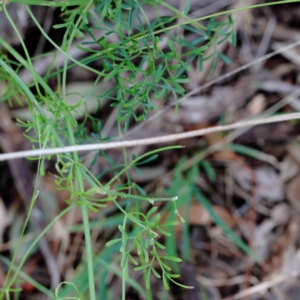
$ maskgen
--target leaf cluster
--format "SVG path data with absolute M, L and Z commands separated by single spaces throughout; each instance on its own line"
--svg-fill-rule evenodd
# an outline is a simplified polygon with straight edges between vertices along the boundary
M 146 288 L 150 290 L 150 275 L 152 274 L 159 279 L 162 278 L 165 289 L 169 289 L 169 285 L 167 279 L 180 286 L 188 289 L 189 287 L 184 286 L 174 280 L 174 278 L 178 278 L 180 275 L 171 273 L 172 269 L 165 261 L 181 262 L 180 258 L 172 256 L 165 256 L 160 254 L 160 249 L 164 250 L 167 248 L 158 241 L 159 233 L 163 234 L 165 236 L 170 236 L 170 233 L 163 229 L 166 227 L 179 225 L 178 221 L 165 222 L 160 224 L 160 219 L 161 217 L 159 213 L 155 214 L 158 208 L 156 205 L 150 209 L 146 215 L 140 212 L 131 212 L 126 214 L 127 218 L 136 225 L 139 229 L 135 232 L 133 238 L 128 234 L 124 225 L 119 225 L 118 228 L 123 238 L 117 238 L 106 243 L 106 246 L 109 247 L 117 243 L 121 243 L 120 251 L 122 255 L 121 266 L 125 271 L 126 279 L 128 279 L 129 261 L 135 266 L 134 271 L 147 270 L 146 283 Z M 134 257 L 135 252 L 139 256 L 143 256 L 144 264 L 140 264 Z M 157 272 L 155 265 L 160 266 L 160 273 Z

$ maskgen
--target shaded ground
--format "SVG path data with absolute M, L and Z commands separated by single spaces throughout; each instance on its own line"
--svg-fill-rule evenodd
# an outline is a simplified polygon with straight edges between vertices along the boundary
M 186 225 L 178 226 L 174 231 L 175 239 L 169 240 L 167 245 L 175 248 L 184 259 L 180 271 L 183 284 L 194 286 L 194 290 L 186 291 L 174 286 L 169 294 L 164 292 L 160 281 L 153 279 L 153 299 L 181 299 L 188 300 L 211 299 L 298 299 L 300 267 L 299 249 L 300 169 L 299 123 L 294 121 L 263 125 L 227 133 L 217 133 L 177 142 L 186 148 L 161 154 L 158 160 L 141 167 L 143 174 L 131 171 L 132 180 L 156 196 L 168 195 L 180 197 L 179 211 L 186 220 Z M 295 47 L 258 63 L 256 59 L 300 40 L 300 4 L 288 4 L 235 13 L 238 46 L 222 45 L 222 50 L 232 61 L 231 65 L 219 61 L 211 81 L 233 71 L 231 76 L 205 88 L 182 102 L 176 116 L 173 109 L 166 109 L 164 113 L 135 131 L 129 131 L 130 138 L 136 138 L 183 132 L 220 124 L 226 124 L 256 116 L 300 111 L 299 49 Z M 78 273 L 83 247 L 83 233 L 71 226 L 82 222 L 79 211 L 57 223 L 51 234 L 45 236 L 52 253 L 49 259 L 44 260 L 46 251 L 41 243 L 24 268 L 25 273 L 48 287 L 54 279 L 53 261 L 58 261 L 59 280 L 70 280 Z M 23 161 L 1 162 L 0 193 L 2 199 L 0 207 L 0 232 L 3 239 L 0 249 L 5 257 L 9 258 L 25 217 L 24 210 L 28 208 L 33 188 L 35 164 Z M 30 221 L 37 228 L 42 227 L 64 207 L 68 194 L 57 192 L 53 181 L 54 163 L 49 162 L 47 175 L 42 178 L 39 186 L 41 194 L 36 211 L 39 217 Z M 28 148 L 20 129 L 10 122 L 15 118 L 25 119 L 29 112 L 26 108 L 9 109 L 1 103 L 0 140 L 1 152 L 10 152 Z M 51 49 L 49 45 L 39 46 L 43 41 L 36 38 L 37 32 L 21 8 L 11 5 L 12 17 L 17 8 L 19 13 L 15 15 L 31 54 Z M 94 77 L 87 72 L 75 68 L 70 71 L 68 87 L 69 91 L 78 90 L 84 95 L 93 83 Z M 187 93 L 209 82 L 207 78 L 211 68 L 211 61 L 204 64 L 202 74 L 194 64 L 187 74 L 191 81 L 185 85 Z M 49 28 L 52 23 L 59 23 L 59 12 L 46 9 L 36 9 L 36 14 L 57 43 L 61 38 L 61 34 Z M 95 253 L 103 251 L 105 242 L 114 235 L 114 228 L 110 227 L 101 230 L 95 225 L 92 234 Z M 222 8 L 222 1 L 204 1 L 201 5 L 194 0 L 191 13 L 194 17 L 217 11 Z M 121 282 L 115 275 L 102 273 L 98 276 L 109 286 L 111 299 L 120 299 Z M 104 100 L 103 107 L 95 116 L 100 117 L 105 125 L 103 136 L 115 136 L 117 129 L 106 122 L 114 112 Z M 4 17 L 0 14 L 0 35 L 20 51 L 18 41 L 5 25 Z M 39 299 L 40 295 L 32 285 L 24 281 L 20 284 L 24 290 L 21 295 L 25 299 Z M 231 237 L 233 232 L 257 255 L 258 263 L 240 250 L 237 240 Z M 109 163 L 100 157 L 91 170 L 96 174 L 110 167 Z M 107 152 L 117 164 L 122 162 L 121 151 L 116 150 Z M 139 155 L 155 147 L 137 147 L 128 153 Z M 35 61 L 35 67 L 44 75 L 43 65 L 47 65 L 43 59 Z M 129 287 L 126 299 L 142 299 Z M 31 80 L 27 72 L 20 70 L 20 76 L 27 84 Z M 90 218 L 96 225 L 102 216 L 96 213 L 91 213 Z M 32 240 L 36 231 L 29 229 L 24 239 Z M 237 8 L 241 3 L 227 1 L 226 8 Z M 3 263 L 0 273 L 0 283 L 4 280 L 6 269 Z M 107 89 L 113 83 L 107 82 L 101 85 L 100 90 Z M 131 276 L 141 282 L 141 276 L 132 271 Z M 236 68 L 253 63 L 239 72 L 235 72 Z M 171 97 L 166 103 L 157 103 L 162 107 L 174 101 Z M 118 268 L 118 264 L 112 258 L 111 265 Z M 28 246 L 25 242 L 19 258 Z M 242 5 L 259 3 L 253 0 Z M 74 46 L 74 56 L 80 56 Z M 91 112 L 95 111 L 96 106 L 89 108 Z M 194 39 L 192 34 L 187 38 Z

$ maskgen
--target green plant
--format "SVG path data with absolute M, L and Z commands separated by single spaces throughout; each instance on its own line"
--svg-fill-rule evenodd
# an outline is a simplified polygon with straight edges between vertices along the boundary
M 21 36 L 6 8 L 6 1 L 2 3 L 3 11 L 20 39 L 25 58 L 1 38 L 0 75 L 1 80 L 7 83 L 7 89 L 1 101 L 8 101 L 22 93 L 32 114 L 32 119 L 26 121 L 18 120 L 19 126 L 23 127 L 27 138 L 41 149 L 46 148 L 62 147 L 66 144 L 75 145 L 88 141 L 92 142 L 122 139 L 123 132 L 128 130 L 133 122 L 139 122 L 146 119 L 149 112 L 156 108 L 156 100 L 166 100 L 171 94 L 176 101 L 185 94 L 184 84 L 188 82 L 186 75 L 191 63 L 196 63 L 200 72 L 204 61 L 212 59 L 211 78 L 219 59 L 228 64 L 231 60 L 217 49 L 216 45 L 230 41 L 233 46 L 236 42 L 234 23 L 230 15 L 231 10 L 193 20 L 188 16 L 191 1 L 187 1 L 183 11 L 179 11 L 164 1 L 123 1 L 119 0 L 91 1 L 45 1 L 23 0 L 14 2 L 23 3 L 29 15 L 44 37 L 56 50 L 48 54 L 61 53 L 66 57 L 63 67 L 58 67 L 53 72 L 52 67 L 56 65 L 55 55 L 46 75 L 40 75 L 33 69 L 33 61 L 38 57 L 31 57 Z M 86 258 L 87 270 L 71 283 L 61 283 L 59 297 L 66 298 L 72 288 L 78 293 L 74 299 L 85 297 L 93 300 L 107 298 L 103 282 L 99 284 L 96 295 L 95 283 L 103 272 L 112 271 L 122 278 L 122 299 L 125 299 L 125 286 L 127 282 L 148 299 L 152 299 L 150 288 L 150 275 L 162 279 L 164 287 L 168 290 L 170 281 L 186 288 L 175 280 L 179 275 L 171 272 L 171 267 L 165 261 L 171 262 L 173 269 L 179 273 L 177 267 L 173 264 L 181 261 L 174 252 L 174 240 L 167 238 L 167 248 L 158 241 L 159 234 L 169 237 L 173 230 L 173 226 L 185 221 L 178 213 L 176 201 L 181 191 L 174 190 L 168 198 L 149 197 L 140 186 L 132 182 L 129 175 L 129 168 L 135 168 L 156 158 L 158 152 L 181 148 L 175 145 L 151 151 L 138 157 L 133 156 L 129 158 L 124 147 L 124 163 L 118 165 L 103 151 L 98 151 L 91 161 L 92 165 L 100 155 L 110 162 L 112 169 L 96 175 L 89 170 L 90 165 L 84 165 L 77 152 L 54 155 L 56 170 L 55 182 L 58 189 L 70 191 L 69 207 L 55 218 L 35 240 L 10 279 L 10 275 L 14 267 L 14 256 L 11 262 L 7 278 L 3 288 L 1 298 L 5 295 L 9 299 L 9 293 L 17 291 L 12 288 L 26 259 L 43 234 L 45 234 L 58 218 L 76 206 L 81 207 L 86 248 Z M 117 111 L 115 120 L 118 128 L 118 137 L 102 138 L 101 132 L 103 125 L 101 120 L 94 117 L 88 110 L 79 124 L 76 117 L 80 108 L 101 80 L 106 82 L 112 80 L 115 85 L 98 96 L 99 101 L 106 98 Z M 108 203 L 114 204 L 114 209 L 120 212 L 115 217 L 107 218 L 107 223 L 118 228 L 117 237 L 108 242 L 107 247 L 98 255 L 93 254 L 90 230 L 92 226 L 88 216 L 89 211 L 100 212 L 103 219 L 112 211 Z M 28 5 L 43 5 L 61 8 L 62 23 L 53 27 L 57 29 L 65 29 L 61 45 L 57 45 L 42 28 Z M 82 99 L 74 105 L 66 103 L 68 71 L 76 66 L 87 70 L 94 75 L 94 84 L 87 95 L 81 95 Z M 186 181 L 188 199 L 195 194 L 198 200 L 209 210 L 216 222 L 221 226 L 240 248 L 249 253 L 249 249 L 213 214 L 207 201 L 195 188 L 191 179 L 197 171 L 193 168 Z M 158 17 L 155 21 L 149 20 L 144 8 L 145 5 L 152 5 L 154 10 L 161 6 L 175 13 L 173 17 Z M 69 54 L 72 43 L 86 33 L 91 40 L 77 44 L 77 48 L 86 54 L 82 60 L 73 59 Z M 130 264 L 135 265 L 134 270 L 143 272 L 146 290 L 128 277 Z M 165 209 L 172 212 L 168 221 L 161 224 L 157 206 L 151 206 L 162 201 L 168 201 Z M 31 72 L 33 83 L 26 85 L 17 74 L 22 66 Z M 194 33 L 197 37 L 189 43 L 183 36 L 174 34 L 176 27 Z M 107 260 L 113 253 L 119 258 L 122 272 L 108 265 Z M 45 174 L 44 164 L 49 157 L 38 157 L 38 179 Z M 167 51 L 160 48 L 161 34 L 165 34 L 167 38 Z M 37 194 L 32 197 L 32 204 L 23 230 L 24 234 Z M 56 81 L 57 90 L 52 90 L 47 82 L 50 78 Z M 113 171 L 113 177 L 106 183 L 102 178 L 109 171 Z M 89 137 L 85 130 L 85 123 L 91 123 L 92 133 Z M 176 187 L 181 187 L 183 179 L 178 175 L 175 179 Z M 186 241 L 183 253 L 185 260 L 190 255 Z M 227 15 L 225 21 L 216 20 L 219 15 Z M 293 2 L 297 1 L 277 1 L 267 5 Z M 206 55 L 208 47 L 214 48 L 212 54 Z M 184 21 L 180 23 L 174 23 L 180 16 Z M 205 170 L 211 170 L 208 165 L 203 162 Z M 102 67 L 100 72 L 95 65 L 96 63 Z M 249 8 L 259 7 L 268 4 L 260 4 Z M 198 22 L 208 20 L 204 26 Z M 160 267 L 158 271 L 154 266 L 154 262 Z M 184 237 L 187 242 L 187 226 Z M 162 254 L 160 250 L 166 250 L 167 255 Z M 125 177 L 126 181 L 122 183 L 118 182 Z M 5 55 L 3 49 L 11 55 Z M 48 118 L 46 111 L 51 113 Z M 121 255 L 116 255 L 118 249 Z

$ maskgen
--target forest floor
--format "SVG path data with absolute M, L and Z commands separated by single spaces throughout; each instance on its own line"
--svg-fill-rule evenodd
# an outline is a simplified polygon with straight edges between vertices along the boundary
M 300 123 L 296 121 L 286 121 L 209 134 L 175 142 L 186 148 L 162 153 L 157 160 L 141 167 L 142 174 L 132 171 L 129 175 L 147 192 L 160 197 L 168 191 L 169 195 L 183 197 L 179 210 L 186 223 L 175 228 L 174 239 L 178 255 L 184 259 L 179 270 L 183 284 L 194 286 L 193 290 L 183 290 L 174 286 L 169 294 L 164 294 L 160 280 L 152 283 L 154 299 L 177 299 L 189 300 L 212 299 L 299 300 L 300 289 Z M 224 44 L 218 49 L 232 61 L 229 65 L 220 60 L 212 77 L 207 79 L 212 66 L 210 61 L 204 63 L 202 74 L 193 64 L 187 74 L 191 81 L 184 85 L 186 92 L 198 91 L 180 103 L 177 115 L 170 104 L 174 99 L 159 103 L 163 112 L 158 117 L 155 111 L 150 114 L 150 120 L 137 130 L 129 131 L 128 138 L 132 139 L 184 132 L 255 118 L 267 117 L 271 115 L 300 111 L 300 47 L 289 45 L 300 41 L 300 4 L 295 3 L 242 11 L 232 14 L 236 20 L 237 45 Z M 3 257 L 10 258 L 23 224 L 30 194 L 33 190 L 35 163 L 16 160 L 9 162 L 0 162 L 0 173 L 0 251 Z M 53 231 L 46 237 L 51 247 L 53 258 L 61 263 L 60 278 L 70 278 L 78 272 L 84 245 L 82 230 L 77 229 L 82 220 L 79 210 L 72 214 L 72 223 L 67 217 L 55 225 Z M 20 129 L 13 121 L 17 118 L 25 120 L 30 112 L 26 107 L 16 107 L 13 100 L 12 107 L 0 106 L 0 147 L 3 152 L 19 151 L 28 147 Z M 69 194 L 56 190 L 53 178 L 55 171 L 54 163 L 50 161 L 46 167 L 48 171 L 39 184 L 43 192 L 43 199 L 38 208 L 46 221 L 54 218 L 64 206 Z M 10 4 L 9 9 L 23 35 L 26 44 L 32 54 L 51 50 L 51 46 L 44 42 L 20 5 Z M 39 245 L 24 266 L 23 272 L 47 287 L 50 287 L 49 265 L 45 259 Z M 192 1 L 191 15 L 199 16 L 243 5 L 255 4 L 260 1 L 205 1 Z M 84 92 L 90 88 L 94 79 L 93 75 L 76 67 L 68 73 L 68 90 Z M 57 43 L 62 37 L 50 27 L 60 21 L 60 11 L 49 8 L 35 8 L 35 15 Z M 105 136 L 115 136 L 117 129 L 109 123 L 110 117 L 115 111 L 105 102 L 101 110 L 93 114 L 103 120 Z M 105 243 L 114 233 L 108 229 L 102 231 L 95 225 L 92 234 L 95 251 L 101 252 Z M 0 36 L 21 52 L 18 40 L 6 23 L 4 15 L 0 14 Z M 44 299 L 34 286 L 25 281 L 20 283 L 23 290 L 19 299 Z M 112 299 L 120 299 L 121 280 L 112 275 L 105 280 L 112 291 Z M 36 235 L 34 230 L 29 228 L 16 259 L 20 259 Z M 110 166 L 106 160 L 99 158 L 92 171 L 98 174 Z M 141 155 L 157 146 L 137 146 L 129 152 Z M 121 150 L 108 150 L 107 154 L 117 163 L 121 163 Z M 243 241 L 256 256 L 252 257 L 239 247 L 239 240 Z M 43 72 L 43 56 L 34 62 L 34 68 Z M 96 224 L 102 218 L 100 213 L 90 213 L 90 220 Z M 143 299 L 135 292 L 128 288 L 127 299 Z M 4 263 L 0 267 L 0 283 L 4 281 L 7 269 Z M 20 69 L 19 75 L 25 83 L 29 75 Z M 100 84 L 100 90 L 107 89 L 112 83 L 108 81 Z M 201 196 L 189 190 L 191 186 L 201 189 Z M 174 0 L 172 4 L 179 7 L 180 3 Z M 0 91 L 5 88 L 5 84 L 0 83 Z M 74 57 L 80 57 L 75 48 Z

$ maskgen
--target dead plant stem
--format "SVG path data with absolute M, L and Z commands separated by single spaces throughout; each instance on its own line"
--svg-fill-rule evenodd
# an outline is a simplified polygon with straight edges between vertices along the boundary
M 173 134 L 134 140 L 120 141 L 105 143 L 97 143 L 93 144 L 77 145 L 47 149 L 42 149 L 5 153 L 0 155 L 0 161 L 9 160 L 24 157 L 36 157 L 42 155 L 55 155 L 61 153 L 67 153 L 83 151 L 102 150 L 145 145 L 153 145 L 161 143 L 167 143 L 189 138 L 200 136 L 212 133 L 214 132 L 227 131 L 244 127 L 287 121 L 291 120 L 300 119 L 300 113 L 291 113 L 282 115 L 236 122 L 231 124 L 210 127 L 177 134 Z

